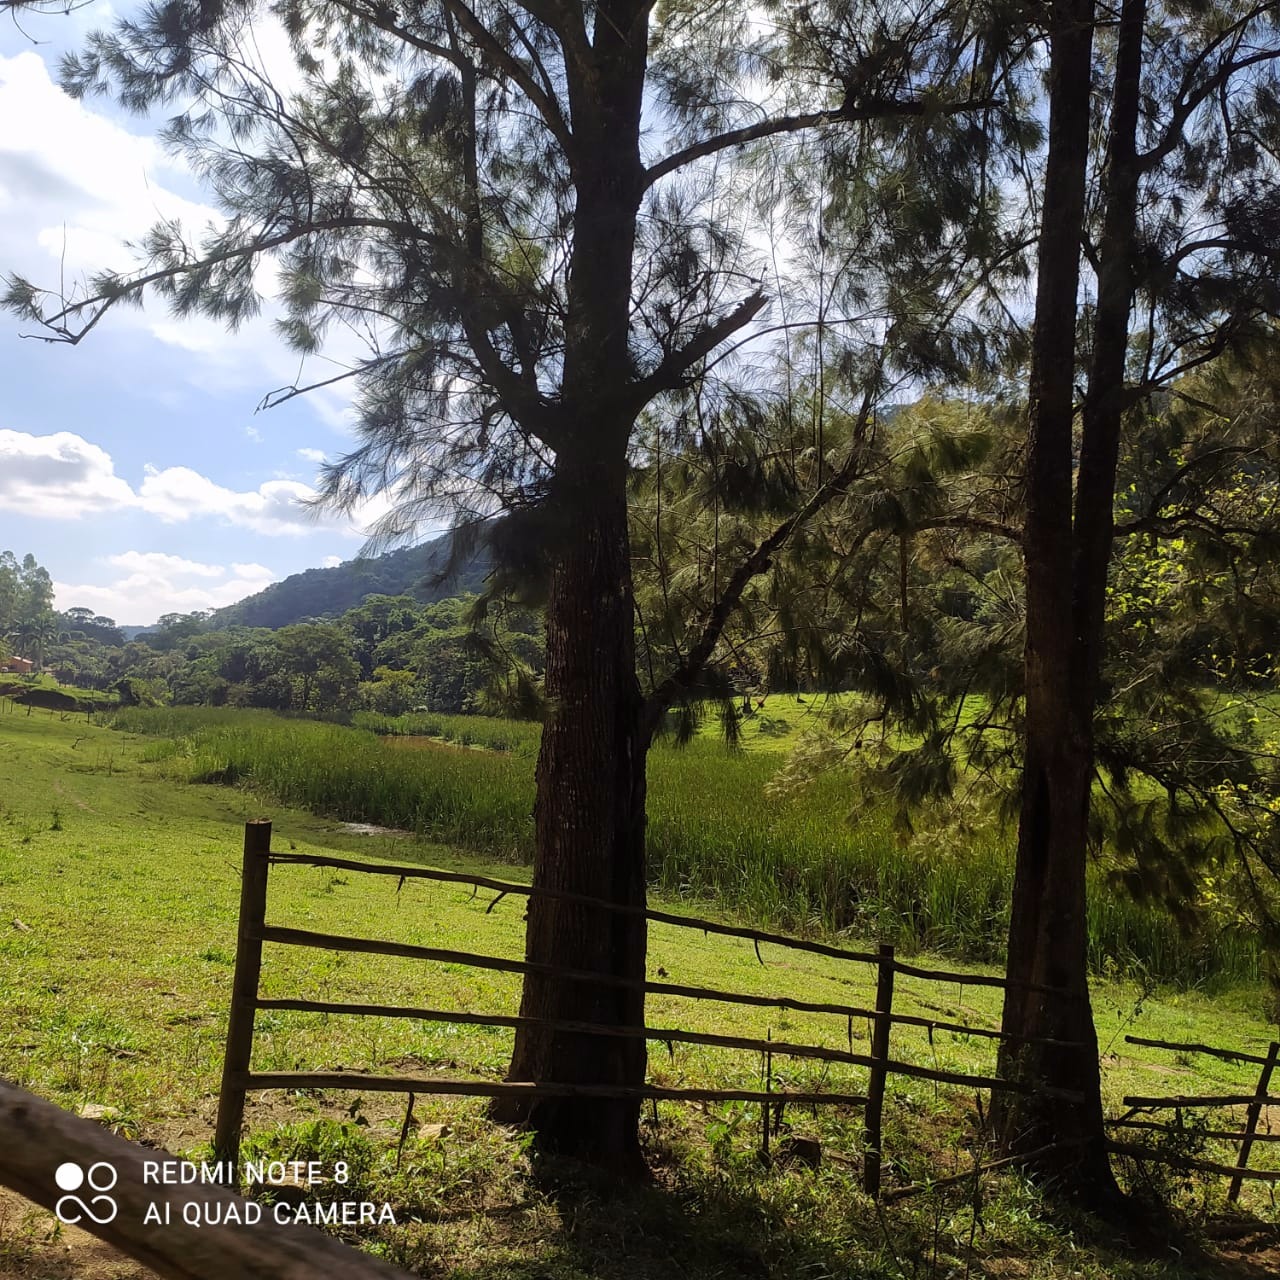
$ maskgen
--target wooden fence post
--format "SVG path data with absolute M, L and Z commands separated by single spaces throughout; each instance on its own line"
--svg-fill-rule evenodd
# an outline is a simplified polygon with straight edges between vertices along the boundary
M 1234 1174 L 1228 1192 L 1229 1204 L 1237 1201 L 1243 1183 L 1243 1171 L 1247 1165 L 1263 1103 L 1267 1096 L 1271 1077 L 1280 1055 L 1280 1043 L 1271 1042 L 1265 1063 L 1262 1067 L 1255 1093 L 1255 1100 L 1249 1104 L 1246 1116 L 1246 1124 L 1239 1151 L 1238 1164 L 1239 1173 Z
M 238 1185 L 237 1167 L 246 1093 L 243 1080 L 250 1067 L 256 1002 L 260 977 L 272 824 L 269 820 L 256 820 L 245 823 L 241 894 L 234 975 L 214 1143 L 215 1160 L 223 1163 L 224 1179 L 229 1186 Z
M 866 1149 L 864 1164 L 864 1190 L 873 1198 L 878 1198 L 881 1178 L 882 1114 L 887 1072 L 894 980 L 894 946 L 882 943 L 879 947 L 876 1011 L 873 1026 L 870 1056 L 872 1060 L 865 1113 Z

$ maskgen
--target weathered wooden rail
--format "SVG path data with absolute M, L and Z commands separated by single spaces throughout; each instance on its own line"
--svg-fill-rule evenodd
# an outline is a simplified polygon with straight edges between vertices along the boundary
M 1271 1042 L 1265 1055 L 1189 1042 L 1172 1042 L 1126 1035 L 1126 1043 L 1184 1053 L 1199 1053 L 1229 1062 L 1256 1064 L 1261 1068 L 1253 1094 L 1143 1096 L 1131 1094 L 1122 1100 L 1129 1111 L 1123 1116 L 1108 1122 L 1114 1128 L 1171 1133 L 1181 1127 L 1181 1110 L 1245 1105 L 1247 1109 L 1243 1130 L 1202 1129 L 1198 1131 L 1205 1138 L 1239 1143 L 1236 1166 L 1153 1150 L 1134 1144 L 1116 1141 L 1109 1142 L 1110 1150 L 1141 1160 L 1148 1160 L 1231 1177 L 1227 1201 L 1235 1203 L 1246 1179 L 1280 1184 L 1280 1171 L 1249 1169 L 1248 1163 L 1253 1145 L 1280 1141 L 1280 1133 L 1256 1133 L 1263 1106 L 1280 1106 L 1280 1096 L 1269 1095 L 1272 1077 L 1280 1057 L 1280 1042 Z M 1140 1111 L 1175 1110 L 1175 1126 L 1136 1117 Z
M 380 864 L 339 857 L 272 852 L 270 822 L 246 823 L 240 913 L 231 1007 L 215 1138 L 216 1157 L 235 1169 L 247 1092 L 268 1089 L 339 1089 L 491 1097 L 558 1096 L 711 1102 L 744 1101 L 762 1104 L 762 1145 L 768 1145 L 768 1114 L 790 1104 L 862 1107 L 865 1127 L 864 1184 L 869 1194 L 879 1195 L 881 1180 L 882 1114 L 888 1076 L 899 1075 L 973 1089 L 1030 1092 L 1030 1085 L 997 1077 L 926 1067 L 889 1056 L 893 1024 L 1002 1039 L 1000 1030 L 893 1011 L 895 973 L 951 984 L 1005 987 L 1006 980 L 987 975 L 934 970 L 898 961 L 888 943 L 869 953 L 651 908 L 623 905 L 507 880 L 418 866 Z M 329 934 L 266 923 L 268 875 L 272 866 L 305 866 L 450 884 L 494 892 L 488 911 L 507 896 L 540 896 L 642 917 L 651 922 L 752 941 L 759 958 L 761 944 L 877 967 L 876 1007 L 755 994 L 613 975 L 447 948 Z M 546 1081 L 498 1081 L 441 1077 L 377 1076 L 351 1072 L 254 1072 L 251 1068 L 254 1019 L 258 1010 L 285 1010 L 515 1028 L 537 1025 L 561 1032 L 700 1045 L 760 1053 L 770 1064 L 775 1054 L 867 1069 L 867 1092 L 774 1089 L 769 1071 L 763 1089 L 600 1085 Z M 839 1016 L 849 1021 L 849 1050 L 823 1045 L 690 1031 L 678 1027 L 612 1026 L 484 1012 L 296 998 L 265 998 L 259 995 L 263 947 L 266 943 L 457 964 L 488 971 L 555 976 L 569 981 L 627 987 L 658 995 Z M 870 1053 L 853 1052 L 852 1021 L 856 1018 L 871 1021 Z M 1060 1090 L 1055 1095 L 1068 1102 L 1077 1096 Z
M 226 1222 L 228 1206 L 242 1223 L 247 1202 L 230 1190 L 214 1185 L 156 1185 L 145 1178 L 144 1163 L 173 1159 L 165 1152 L 135 1145 L 0 1078 L 0 1183 L 54 1213 L 65 1192 L 54 1179 L 60 1165 L 74 1164 L 93 1173 L 94 1166 L 108 1165 L 115 1176 L 108 1189 L 116 1211 L 105 1223 L 77 1212 L 80 1226 L 161 1275 L 176 1280 L 352 1280 L 410 1280 L 408 1274 L 365 1255 L 310 1227 L 277 1225 L 266 1217 L 249 1227 Z M 213 1225 L 192 1225 L 184 1220 L 183 1207 L 193 1201 L 212 1206 Z M 146 1211 L 153 1204 L 159 1207 L 152 1216 Z M 109 1208 L 97 1204 L 104 1218 Z

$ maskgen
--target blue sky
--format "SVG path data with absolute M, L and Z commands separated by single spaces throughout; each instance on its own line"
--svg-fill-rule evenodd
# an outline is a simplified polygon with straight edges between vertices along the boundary
M 376 500 L 352 519 L 311 513 L 298 505 L 310 492 L 318 462 L 349 447 L 346 403 L 340 387 L 256 414 L 262 395 L 299 380 L 299 362 L 271 331 L 271 309 L 233 335 L 211 321 L 175 321 L 160 303 L 112 313 L 77 347 L 22 337 L 33 328 L 0 314 L 0 549 L 33 553 L 55 578 L 57 607 L 87 606 L 127 624 L 148 624 L 162 613 L 224 605 L 298 570 L 351 558 L 383 505 Z M 76 103 L 56 86 L 57 59 L 91 28 L 109 22 L 113 10 L 101 0 L 71 15 L 0 20 L 0 274 L 20 273 L 42 287 L 70 283 L 87 269 L 130 265 L 123 241 L 140 236 L 160 216 L 177 216 L 196 232 L 217 214 L 190 174 L 162 152 L 155 139 L 155 122 L 129 117 L 103 98 Z M 281 33 L 258 32 L 264 64 L 285 78 L 293 72 Z M 306 380 L 326 377 L 360 353 L 353 344 L 307 366 Z

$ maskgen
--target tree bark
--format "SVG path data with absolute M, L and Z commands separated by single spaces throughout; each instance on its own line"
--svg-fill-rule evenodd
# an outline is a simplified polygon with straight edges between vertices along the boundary
M 647 59 L 647 7 L 632 0 L 602 0 L 590 44 L 569 56 L 569 98 L 577 160 L 574 177 L 576 195 L 555 470 L 546 505 L 551 581 L 546 618 L 546 692 L 548 704 L 536 774 L 534 885 L 568 891 L 632 907 L 645 904 L 645 765 L 649 739 L 635 667 L 634 612 L 627 502 L 627 452 L 635 414 L 617 407 L 619 390 L 636 378 L 629 347 L 632 276 L 638 210 L 644 187 L 638 137 Z M 526 957 L 532 961 L 633 980 L 645 977 L 646 933 L 644 918 L 533 897 L 527 914 Z M 628 1176 L 644 1172 L 638 1136 L 638 1101 L 558 1098 L 492 1108 L 496 1118 L 532 1127 L 537 1151 L 576 1158 Z M 553 1032 L 533 1027 L 517 1032 L 509 1079 L 637 1086 L 645 1082 L 645 1040 Z M 528 975 L 519 1011 L 526 1017 L 643 1027 L 643 990 Z
M 571 469 L 562 465 L 556 478 L 557 506 L 572 513 L 577 533 L 554 568 L 546 621 L 546 688 L 549 706 L 538 763 L 535 817 L 537 849 L 533 884 L 632 906 L 645 904 L 645 758 L 648 744 L 642 726 L 643 702 L 635 671 L 631 575 L 625 494 L 598 464 Z M 533 897 L 529 905 L 526 954 L 531 961 L 633 979 L 645 977 L 646 931 L 644 918 Z M 643 1169 L 638 1140 L 639 1102 L 556 1098 L 494 1107 L 498 1118 L 534 1128 L 539 1151 L 568 1155 L 630 1175 Z M 518 1031 L 509 1079 L 637 1086 L 645 1080 L 646 1050 L 643 1038 L 594 1037 L 532 1028 Z M 643 1027 L 643 991 L 531 975 L 525 980 L 520 1013 L 526 1017 Z
M 1097 1043 L 1088 993 L 1086 897 L 1087 827 L 1093 768 L 1092 718 L 1097 693 L 1081 628 L 1096 631 L 1102 620 L 1078 614 L 1072 483 L 1076 319 L 1089 147 L 1093 0 L 1061 0 L 1052 10 L 1049 145 L 1044 189 L 1029 400 L 1029 437 L 1024 544 L 1027 590 L 1027 632 L 1024 659 L 1026 742 L 1007 969 L 1012 984 L 1006 991 L 1002 1028 L 1014 1037 L 1047 1037 L 1078 1042 L 1071 1050 L 1011 1040 L 1001 1045 L 1000 1073 L 1034 1084 L 1053 1086 L 1083 1095 L 1078 1105 L 1031 1095 L 1003 1095 L 994 1105 L 997 1132 L 1011 1154 L 1038 1152 L 1030 1171 L 1071 1197 L 1104 1209 L 1120 1199 L 1105 1150 Z M 1030 990 L 1024 983 L 1052 985 L 1061 995 Z
M 1126 369 L 1130 320 L 1134 297 L 1139 173 L 1137 138 L 1147 0 L 1122 0 L 1104 187 L 1105 212 L 1098 250 L 1098 284 L 1093 343 L 1087 391 L 1082 412 L 1082 437 L 1075 512 L 1075 623 L 1080 683 L 1094 707 L 1098 697 L 1104 634 L 1105 591 L 1114 538 L 1114 511 L 1117 462 L 1127 396 Z

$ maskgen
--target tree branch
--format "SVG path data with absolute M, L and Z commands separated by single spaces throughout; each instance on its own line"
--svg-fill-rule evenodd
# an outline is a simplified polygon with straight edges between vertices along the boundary
M 401 220 L 370 217 L 338 217 L 300 223 L 274 235 L 266 236 L 208 255 L 116 282 L 77 302 L 68 303 L 63 296 L 61 309 L 47 316 L 41 315 L 34 303 L 34 294 L 50 294 L 49 290 L 33 290 L 30 298 L 18 301 L 15 277 L 8 277 L 9 292 L 0 304 L 37 322 L 51 331 L 53 336 L 41 334 L 26 335 L 51 343 L 60 342 L 75 346 L 97 324 L 103 314 L 115 304 L 143 293 L 148 287 L 227 262 L 270 252 L 313 234 L 329 231 L 358 230 L 387 230 L 414 240 L 439 244 L 440 237 Z M 92 317 L 76 330 L 65 322 L 87 313 Z
M 993 106 L 993 101 L 972 101 L 936 106 L 917 99 L 906 100 L 871 97 L 826 111 L 781 116 L 725 132 L 692 144 L 663 158 L 647 168 L 643 175 L 643 187 L 647 189 L 665 176 L 688 164 L 732 147 L 774 136 L 793 133 L 837 123 L 850 123 L 884 118 L 919 117 L 931 111 L 944 116 Z
M 680 694 L 694 685 L 710 660 L 728 622 L 751 581 L 769 569 L 773 557 L 796 530 L 843 490 L 857 472 L 863 456 L 863 445 L 872 407 L 872 396 L 869 390 L 864 396 L 855 426 L 848 456 L 838 471 L 795 512 L 781 523 L 751 551 L 731 575 L 720 597 L 714 604 L 698 639 L 674 671 L 650 695 L 644 704 L 643 719 L 646 733 L 651 736 L 664 712 Z
M 749 323 L 767 305 L 768 299 L 763 290 L 757 289 L 730 312 L 701 330 L 682 347 L 667 354 L 651 372 L 626 387 L 623 396 L 638 410 L 662 392 L 679 388 L 690 369 L 714 350 L 722 342 Z
M 1219 65 L 1216 71 L 1177 104 L 1167 127 L 1158 143 L 1137 157 L 1140 172 L 1149 172 L 1171 154 L 1183 139 L 1186 126 L 1195 112 L 1210 97 L 1224 87 L 1234 74 L 1255 65 L 1280 58 L 1280 47 L 1275 47 L 1239 60 L 1227 59 Z M 1246 21 L 1252 20 L 1261 12 L 1256 10 Z M 1211 48 L 1221 44 L 1220 39 Z
M 548 129 L 560 144 L 571 169 L 576 169 L 576 142 L 556 100 L 539 85 L 536 78 L 524 64 L 502 45 L 463 0 L 445 0 L 445 5 L 457 20 L 461 28 L 475 41 L 477 46 L 520 87 Z
M 954 514 L 947 516 L 942 516 L 911 522 L 909 532 L 913 533 L 933 529 L 955 528 L 1002 537 L 1020 545 L 1023 537 L 1023 531 L 1016 526 L 998 521 L 970 515 Z
M 1142 532 L 1146 522 L 1167 520 L 1172 517 L 1159 517 L 1159 510 L 1174 488 L 1192 472 L 1206 462 L 1218 463 L 1232 457 L 1246 456 L 1257 451 L 1254 446 L 1224 446 L 1212 448 L 1190 459 L 1179 467 L 1152 497 L 1145 515 L 1135 520 L 1116 527 L 1116 534 Z
M 265 394 L 256 407 L 255 413 L 274 408 L 296 398 L 315 390 L 321 389 L 361 375 L 371 369 L 403 357 L 404 352 L 397 351 L 385 354 L 355 367 L 346 369 L 331 377 L 302 385 L 294 384 L 277 388 Z

